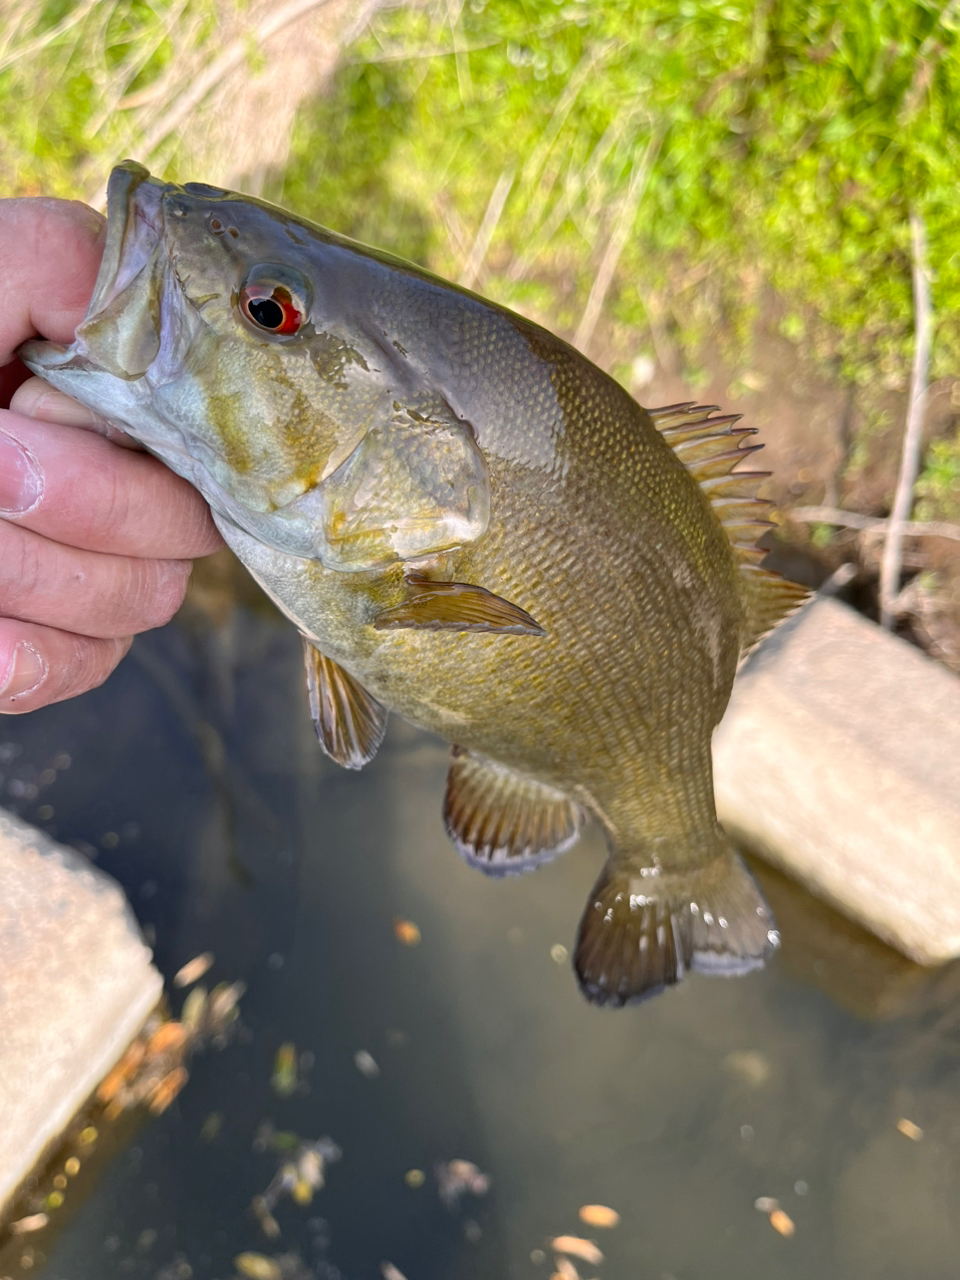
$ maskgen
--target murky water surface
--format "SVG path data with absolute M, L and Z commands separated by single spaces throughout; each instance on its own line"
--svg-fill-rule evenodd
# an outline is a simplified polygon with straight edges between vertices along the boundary
M 284 1280 L 377 1280 L 387 1260 L 408 1280 L 546 1280 L 554 1268 L 545 1241 L 563 1232 L 595 1237 L 606 1260 L 578 1274 L 628 1280 L 799 1280 L 814 1276 L 861 1280 L 947 1280 L 960 1266 L 960 977 L 915 969 L 761 867 L 785 942 L 769 970 L 739 981 L 697 979 L 639 1009 L 604 1013 L 583 1003 L 564 955 L 603 853 L 596 830 L 560 861 L 520 881 L 490 882 L 461 863 L 443 833 L 440 812 L 447 748 L 395 719 L 377 760 L 359 775 L 340 771 L 321 755 L 305 710 L 299 640 L 289 626 L 264 611 L 241 606 L 215 627 L 196 609 L 138 644 L 110 683 L 90 696 L 1 726 L 4 802 L 91 855 L 125 886 L 167 979 L 201 950 L 216 953 L 207 981 L 244 980 L 240 1033 L 225 1047 L 193 1059 L 188 1087 L 164 1115 L 141 1126 L 83 1203 L 64 1207 L 64 1225 L 33 1272 L 47 1280 L 230 1280 L 242 1251 L 278 1258 Z M 307 1141 L 330 1135 L 344 1153 L 309 1205 L 282 1198 L 274 1211 L 282 1235 L 268 1240 L 250 1209 L 285 1157 L 262 1140 L 266 1123 Z M 434 1164 L 456 1158 L 472 1161 L 492 1179 L 489 1193 L 445 1208 L 437 1193 Z M 298 1090 L 282 1098 L 271 1084 L 278 1047 L 290 1041 L 306 1056 Z M 578 1223 L 578 1206 L 595 1202 L 615 1207 L 623 1221 L 605 1233 Z M 796 1229 L 782 1237 L 754 1201 L 774 1197 Z M 397 918 L 419 926 L 419 946 L 397 941 Z M 50 782 L 42 773 L 63 752 L 73 762 Z M 902 1117 L 923 1129 L 919 1142 L 897 1130 Z M 414 1168 L 427 1174 L 420 1188 L 404 1180 Z

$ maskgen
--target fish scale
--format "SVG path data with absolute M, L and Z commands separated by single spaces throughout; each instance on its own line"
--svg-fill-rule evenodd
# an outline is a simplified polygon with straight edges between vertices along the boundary
M 576 350 L 540 327 L 400 260 L 361 246 L 258 200 L 208 188 L 161 183 L 129 161 L 110 178 L 107 246 L 91 309 L 69 349 L 33 342 L 22 353 L 34 371 L 119 423 L 200 489 L 228 543 L 303 634 L 310 701 L 321 744 L 339 763 L 357 769 L 374 756 L 390 710 L 446 738 L 455 746 L 443 809 L 449 835 L 468 863 L 494 876 L 533 870 L 574 843 L 586 812 L 602 823 L 610 852 L 581 919 L 574 961 L 582 991 L 600 1005 L 633 1003 L 679 980 L 690 969 L 733 975 L 760 966 L 778 941 L 766 904 L 716 821 L 709 742 L 727 702 L 740 651 L 800 600 L 800 589 L 757 567 L 756 537 L 770 524 L 755 491 L 763 474 L 739 470 L 752 431 L 691 402 L 648 412 Z

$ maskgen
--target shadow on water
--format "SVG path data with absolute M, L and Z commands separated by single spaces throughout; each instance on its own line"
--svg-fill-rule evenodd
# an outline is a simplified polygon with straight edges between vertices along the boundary
M 4 798 L 64 841 L 84 847 L 125 886 L 167 978 L 200 950 L 217 954 L 211 981 L 243 979 L 242 1034 L 228 1047 L 193 1060 L 191 1082 L 166 1114 L 145 1124 L 46 1249 L 45 1280 L 119 1280 L 120 1276 L 230 1280 L 237 1252 L 299 1253 L 297 1280 L 375 1280 L 387 1258 L 410 1280 L 547 1277 L 551 1266 L 529 1258 L 551 1235 L 578 1230 L 577 1207 L 587 1201 L 614 1205 L 624 1222 L 603 1238 L 605 1276 L 656 1280 L 743 1277 L 943 1280 L 955 1274 L 960 1103 L 958 970 L 919 971 L 767 869 L 759 869 L 785 935 L 782 956 L 765 972 L 737 981 L 696 979 L 642 1008 L 613 1013 L 588 1008 L 551 949 L 568 947 L 603 850 L 593 830 L 577 852 L 521 881 L 489 882 L 461 863 L 449 847 L 439 816 L 447 748 L 396 720 L 376 761 L 359 775 L 339 771 L 321 756 L 305 711 L 299 639 L 284 621 L 252 602 L 218 611 L 189 609 L 168 628 L 143 638 L 107 685 L 82 699 L 4 723 Z M 280 1240 L 266 1240 L 248 1207 L 275 1174 L 281 1155 L 253 1150 L 258 1128 L 266 1121 L 311 1140 L 330 1133 L 344 1151 L 311 1205 L 279 1204 Z M 490 1195 L 445 1210 L 431 1181 L 434 1162 L 457 1157 L 473 1160 L 493 1177 Z M 289 1040 L 315 1056 L 306 1092 L 279 1098 L 269 1085 L 277 1048 Z M 753 1207 L 756 1196 L 775 1196 L 797 1226 L 784 1240 Z M 421 945 L 404 948 L 393 934 L 396 917 L 417 922 Z M 354 1065 L 357 1050 L 372 1054 L 381 1074 L 368 1079 Z M 924 1129 L 916 1143 L 895 1129 L 902 1116 Z M 403 1181 L 411 1167 L 428 1172 L 420 1190 Z

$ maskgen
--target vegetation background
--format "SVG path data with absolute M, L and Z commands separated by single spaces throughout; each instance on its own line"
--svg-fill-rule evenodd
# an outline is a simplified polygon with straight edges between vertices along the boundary
M 578 344 L 648 404 L 697 396 L 743 411 L 762 429 L 774 475 L 770 490 L 784 512 L 794 571 L 816 580 L 845 559 L 857 565 L 854 599 L 871 609 L 879 566 L 878 528 L 845 528 L 839 513 L 886 518 L 896 482 L 914 338 L 910 215 L 926 227 L 935 326 L 924 445 L 914 518 L 948 523 L 960 520 L 960 222 L 954 213 L 960 168 L 960 0 L 652 0 L 437 0 L 398 4 L 305 0 L 279 5 L 226 0 L 0 0 L 0 166 L 5 194 L 58 194 L 98 201 L 111 164 L 130 154 L 171 178 L 219 182 L 287 204 L 324 224 L 402 254 L 543 322 Z M 927 536 L 907 541 L 907 586 L 898 603 L 901 629 L 960 670 L 960 548 L 952 537 Z M 836 523 L 810 513 L 833 508 Z

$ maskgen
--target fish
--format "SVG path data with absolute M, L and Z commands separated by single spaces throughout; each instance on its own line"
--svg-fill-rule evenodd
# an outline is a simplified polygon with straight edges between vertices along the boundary
M 443 805 L 445 829 L 466 863 L 493 877 L 540 868 L 575 843 L 589 815 L 602 825 L 609 852 L 581 918 L 573 961 L 580 989 L 596 1005 L 617 1007 L 646 999 L 694 971 L 735 976 L 762 966 L 780 941 L 770 909 L 716 818 L 710 738 L 726 707 L 740 656 L 804 599 L 805 590 L 764 568 L 757 540 L 770 525 L 770 504 L 756 496 L 765 473 L 740 466 L 756 447 L 738 416 L 688 402 L 648 410 L 569 344 L 528 320 L 388 253 L 367 247 L 263 201 L 201 183 L 173 184 L 126 160 L 110 175 L 105 253 L 86 315 L 68 346 L 33 339 L 19 350 L 30 370 L 111 420 L 200 490 L 229 546 L 303 636 L 309 704 L 322 748 L 343 767 L 360 769 L 376 755 L 391 711 L 449 741 L 452 752 Z

